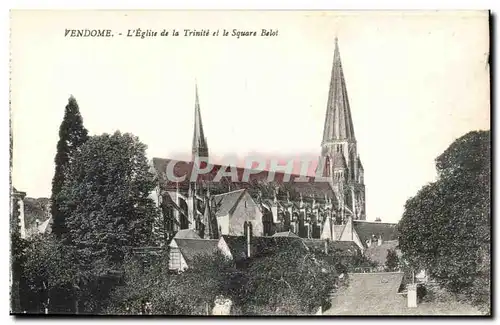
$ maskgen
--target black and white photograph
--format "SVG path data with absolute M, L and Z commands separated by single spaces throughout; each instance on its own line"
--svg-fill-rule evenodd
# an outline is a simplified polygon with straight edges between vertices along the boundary
M 320 318 L 354 316 L 491 316 L 491 253 L 490 12 L 467 10 L 402 11 L 190 10 L 17 10 L 10 11 L 10 314 L 16 317 L 62 315 L 85 317 L 98 315 L 159 317 L 188 316 L 242 317 L 299 315 Z

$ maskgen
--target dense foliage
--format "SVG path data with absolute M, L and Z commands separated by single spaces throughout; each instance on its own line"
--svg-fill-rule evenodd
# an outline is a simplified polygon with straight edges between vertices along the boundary
M 77 249 L 78 263 L 83 267 L 102 267 L 101 271 L 120 266 L 125 253 L 124 247 L 146 246 L 150 244 L 153 222 L 158 212 L 153 201 L 149 196 L 155 186 L 153 175 L 150 171 L 145 154 L 146 147 L 134 135 L 116 133 L 112 135 L 93 136 L 81 147 L 68 171 L 68 176 L 60 195 L 65 203 L 61 210 L 67 215 L 68 241 Z
M 385 265 L 386 270 L 390 272 L 395 271 L 399 266 L 399 258 L 395 249 L 389 249 L 387 253 L 387 255 Z
M 114 291 L 108 312 L 114 314 L 132 314 L 140 312 L 148 312 L 146 306 L 150 306 L 149 314 L 189 315 L 204 315 L 211 313 L 215 301 L 219 296 L 232 300 L 232 314 L 311 314 L 320 306 L 324 304 L 329 294 L 334 290 L 337 283 L 338 273 L 333 266 L 314 253 L 290 247 L 267 251 L 266 256 L 256 257 L 236 264 L 219 253 L 208 256 L 198 256 L 193 262 L 191 267 L 179 274 L 166 272 L 167 266 L 166 259 L 156 259 L 157 263 L 144 267 L 139 260 L 133 258 L 126 265 L 124 283 Z
M 57 144 L 57 152 L 55 158 L 55 173 L 52 181 L 51 210 L 54 222 L 52 228 L 55 235 L 59 237 L 66 232 L 65 215 L 61 210 L 61 199 L 59 196 L 66 178 L 67 170 L 74 157 L 79 150 L 80 146 L 84 144 L 88 137 L 88 131 L 84 128 L 82 118 L 79 111 L 79 107 L 74 97 L 70 97 L 66 107 L 64 117 L 59 130 L 59 140 Z
M 67 262 L 73 259 L 72 254 L 72 250 L 52 236 L 34 236 L 28 241 L 25 253 L 25 261 L 23 265 L 22 275 L 24 288 L 23 292 L 27 295 L 27 299 L 24 300 L 23 309 L 29 312 L 69 312 L 71 307 L 70 303 L 73 299 L 73 286 L 76 279 L 77 271 L 73 264 Z
M 118 280 L 117 271 L 122 267 L 125 254 L 130 247 L 145 246 L 150 243 L 152 235 L 152 224 L 158 213 L 153 200 L 149 196 L 155 185 L 145 154 L 146 147 L 134 135 L 116 133 L 112 135 L 91 136 L 75 153 L 65 171 L 65 181 L 58 196 L 60 212 L 66 216 L 65 224 L 67 231 L 61 236 L 63 244 L 62 248 L 70 250 L 71 254 L 65 255 L 64 263 L 59 264 L 57 259 L 44 256 L 52 268 L 64 267 L 65 263 L 76 267 L 71 283 L 65 287 L 68 292 L 59 292 L 54 296 L 72 297 L 74 301 L 73 306 L 68 306 L 69 300 L 65 302 L 64 310 L 70 309 L 77 313 L 98 313 L 107 306 L 108 296 Z
M 20 226 L 19 222 L 20 208 L 17 198 L 16 200 L 13 195 L 11 199 L 12 209 L 10 224 L 10 247 L 11 257 L 10 255 L 11 270 L 10 279 L 12 284 L 11 287 L 11 311 L 16 313 L 21 311 L 21 304 L 19 292 L 21 279 L 22 266 L 25 260 L 24 253 L 26 242 L 20 237 Z
M 463 295 L 469 300 L 488 310 L 490 298 L 490 205 L 491 191 L 490 187 L 491 171 L 490 148 L 490 131 L 475 131 L 467 134 L 458 139 L 435 160 L 439 177 L 437 181 L 425 186 L 412 198 L 407 201 L 404 214 L 399 224 L 399 230 L 401 235 L 399 245 L 405 257 L 415 269 L 426 268 L 432 277 L 449 290 Z

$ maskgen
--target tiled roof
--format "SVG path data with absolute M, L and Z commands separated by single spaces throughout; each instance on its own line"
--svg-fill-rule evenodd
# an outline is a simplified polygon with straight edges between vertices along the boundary
M 174 239 L 201 239 L 201 237 L 197 234 L 195 230 L 191 229 L 183 229 L 181 230 L 180 230 L 175 234 Z
M 353 220 L 353 226 L 363 244 L 366 245 L 366 241 L 372 238 L 373 235 L 378 236 L 382 236 L 382 241 L 390 241 L 398 239 L 397 224 L 393 223 L 371 222 L 367 221 Z
M 391 312 L 405 307 L 406 300 L 403 296 L 399 294 L 402 284 L 403 276 L 403 272 L 388 272 L 384 273 L 352 273 L 348 275 L 347 287 L 341 287 L 332 300 L 332 307 L 323 314 L 327 315 L 391 315 Z
M 191 264 L 196 256 L 209 255 L 214 254 L 217 250 L 218 240 L 200 239 L 175 239 L 175 241 L 188 266 Z
M 242 189 L 214 196 L 214 202 L 216 206 L 218 206 L 216 213 L 216 217 L 228 215 L 232 213 L 243 196 L 246 190 Z
M 300 238 L 292 237 L 258 237 L 256 236 L 251 238 L 251 257 L 257 257 L 269 254 L 281 248 L 287 248 L 294 247 L 297 249 L 301 249 L 308 250 Z M 246 238 L 243 236 L 225 236 L 224 234 L 223 238 L 229 248 L 234 260 L 238 261 L 247 258 L 247 251 Z
M 377 242 L 372 243 L 372 245 L 365 250 L 364 254 L 366 257 L 374 262 L 378 263 L 380 265 L 385 265 L 388 253 L 388 250 L 397 248 L 399 242 L 396 240 L 392 241 L 388 241 L 382 242 L 380 246 L 378 246 Z

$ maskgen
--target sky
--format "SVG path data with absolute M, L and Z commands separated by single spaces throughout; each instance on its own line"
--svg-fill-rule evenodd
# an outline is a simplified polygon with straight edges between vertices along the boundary
M 120 131 L 134 133 L 148 146 L 148 157 L 174 158 L 183 153 L 190 154 L 193 130 L 195 87 L 197 81 L 204 129 L 212 158 L 235 154 L 241 157 L 256 153 L 269 156 L 320 155 L 322 136 L 334 47 L 334 38 L 338 39 L 358 148 L 365 172 L 367 220 L 398 221 L 404 210 L 404 203 L 423 186 L 436 178 L 434 159 L 457 138 L 473 130 L 489 130 L 490 120 L 488 48 L 488 12 L 393 12 L 207 11 L 104 11 L 12 11 L 11 16 L 11 118 L 14 137 L 12 184 L 31 197 L 50 197 L 59 127 L 69 95 L 77 99 L 84 122 L 91 135 Z M 229 36 L 183 37 L 183 29 L 255 31 L 259 36 L 262 29 L 278 31 L 276 36 L 235 37 Z M 65 38 L 65 29 L 111 29 L 115 36 L 108 38 Z M 128 30 L 175 30 L 182 32 L 179 37 L 126 37 Z

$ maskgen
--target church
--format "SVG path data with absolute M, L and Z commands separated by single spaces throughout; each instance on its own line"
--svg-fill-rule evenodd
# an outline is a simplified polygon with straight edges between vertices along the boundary
M 224 235 L 243 236 L 245 222 L 251 223 L 255 236 L 271 236 L 277 233 L 289 232 L 303 238 L 337 241 L 354 241 L 362 249 L 367 247 L 373 236 L 381 239 L 381 234 L 387 232 L 381 222 L 375 228 L 381 228 L 379 234 L 358 235 L 356 229 L 361 224 L 363 229 L 372 222 L 366 222 L 364 171 L 357 145 L 338 43 L 335 39 L 331 78 L 328 90 L 328 96 L 320 154 L 323 161 L 316 174 L 328 178 L 328 182 L 315 182 L 314 176 L 307 182 L 296 181 L 301 175 L 291 174 L 270 170 L 252 171 L 248 180 L 235 183 L 223 177 L 219 182 L 214 181 L 216 171 L 225 170 L 228 166 L 214 165 L 208 174 L 200 175 L 193 181 L 190 176 L 194 169 L 205 163 L 210 161 L 208 144 L 206 140 L 202 120 L 200 99 L 195 88 L 194 127 L 191 161 L 177 161 L 170 159 L 152 158 L 152 169 L 158 178 L 158 185 L 153 196 L 162 212 L 162 219 L 158 231 L 165 235 L 164 242 L 169 242 L 179 230 L 192 229 L 203 239 L 217 239 Z M 169 164 L 175 177 L 189 176 L 182 181 L 173 180 L 166 176 Z M 240 176 L 249 170 L 237 167 L 237 174 Z M 273 182 L 268 181 L 269 172 L 274 174 Z M 386 224 L 389 228 L 394 229 L 395 224 Z M 389 231 L 388 236 L 393 237 L 393 231 Z

